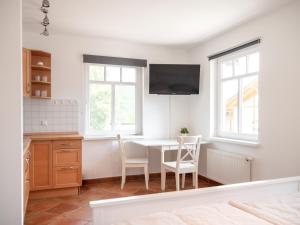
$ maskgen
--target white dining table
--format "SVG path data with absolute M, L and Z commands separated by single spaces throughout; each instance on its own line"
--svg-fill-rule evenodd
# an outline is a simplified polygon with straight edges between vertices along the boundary
M 136 140 L 130 141 L 133 143 L 140 146 L 147 147 L 148 152 L 151 150 L 157 151 L 157 150 L 161 151 L 161 157 L 162 161 L 160 162 L 164 162 L 164 152 L 167 151 L 174 150 L 178 150 L 179 144 L 177 140 L 175 139 L 144 139 L 140 140 Z M 201 143 L 201 145 L 205 145 L 211 143 L 208 141 L 202 140 Z
M 164 163 L 165 161 L 165 151 L 171 151 L 178 150 L 179 144 L 176 139 L 141 139 L 143 140 L 138 140 L 130 141 L 133 143 L 140 146 L 147 147 L 147 158 L 149 155 L 149 151 L 155 151 L 159 150 L 161 153 L 161 163 Z M 201 143 L 201 145 L 206 145 L 211 143 L 208 141 L 202 140 Z
M 144 139 L 140 140 L 136 140 L 132 141 L 132 143 L 145 147 L 147 147 L 152 150 L 165 150 L 163 151 L 170 150 L 177 150 L 179 145 L 179 144 L 176 139 Z M 203 140 L 201 141 L 201 145 L 209 144 L 211 142 Z

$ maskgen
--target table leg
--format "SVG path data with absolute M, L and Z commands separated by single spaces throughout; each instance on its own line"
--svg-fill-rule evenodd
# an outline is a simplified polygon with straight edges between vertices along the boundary
M 161 190 L 164 191 L 165 189 L 166 176 L 166 172 L 163 166 L 164 160 L 164 149 L 162 145 L 161 150 Z
M 148 145 L 146 152 L 146 157 L 149 161 L 150 160 L 149 157 L 149 149 L 150 147 Z
M 150 148 L 148 145 L 146 152 L 146 157 L 148 160 L 148 181 L 150 177 Z

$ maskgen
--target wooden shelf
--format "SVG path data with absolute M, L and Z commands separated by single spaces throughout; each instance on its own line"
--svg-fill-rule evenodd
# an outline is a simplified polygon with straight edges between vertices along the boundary
M 47 57 L 51 57 L 51 54 L 50 53 L 39 50 L 31 50 L 31 54 L 34 56 Z
M 46 66 L 43 66 L 33 65 L 30 67 L 34 70 L 38 70 L 51 71 L 51 68 Z
M 40 84 L 51 85 L 51 82 L 38 81 L 32 80 L 32 82 L 31 80 L 32 84 Z

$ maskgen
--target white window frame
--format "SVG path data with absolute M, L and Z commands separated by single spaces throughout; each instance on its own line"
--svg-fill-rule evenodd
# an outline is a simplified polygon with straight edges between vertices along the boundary
M 219 138 L 230 139 L 244 141 L 250 141 L 257 142 L 259 141 L 260 127 L 260 86 L 261 66 L 261 62 L 258 72 L 251 73 L 247 73 L 243 75 L 235 76 L 228 78 L 221 78 L 221 68 L 222 62 L 238 58 L 252 54 L 257 52 L 261 54 L 258 45 L 253 47 L 249 47 L 245 49 L 224 56 L 216 59 L 211 62 L 211 69 L 213 73 L 213 85 L 214 93 L 211 93 L 213 97 L 214 102 L 212 110 L 213 114 L 214 121 L 212 121 L 212 129 L 211 136 Z M 242 89 L 241 80 L 246 77 L 251 77 L 257 75 L 258 77 L 258 118 L 258 134 L 251 134 L 241 133 L 241 116 L 242 112 L 241 107 Z M 221 130 L 221 123 L 222 125 L 221 116 L 221 85 L 222 81 L 228 81 L 230 80 L 237 80 L 238 82 L 238 132 L 225 132 Z M 246 66 L 249 66 L 247 61 Z M 233 65 L 233 72 L 234 70 L 234 63 Z M 246 60 L 248 61 L 248 56 Z
M 112 137 L 119 133 L 129 135 L 142 135 L 143 131 L 142 121 L 143 119 L 143 93 L 144 87 L 143 89 L 144 77 L 144 68 L 142 67 L 127 66 L 119 65 L 102 64 L 84 63 L 85 77 L 85 98 L 86 102 L 85 113 L 85 138 L 102 137 Z M 90 84 L 107 84 L 111 85 L 112 90 L 111 109 L 111 131 L 102 131 L 100 132 L 94 131 L 89 128 L 90 118 L 89 119 L 90 113 L 89 105 L 90 103 L 89 94 L 90 88 Z M 121 131 L 115 129 L 116 126 L 115 121 L 115 85 L 126 85 L 135 86 L 135 130 Z M 95 81 L 89 79 L 89 65 L 98 66 L 104 66 L 104 81 Z M 120 67 L 120 81 L 106 81 L 106 66 L 115 67 Z M 122 68 L 136 68 L 136 82 L 122 82 Z

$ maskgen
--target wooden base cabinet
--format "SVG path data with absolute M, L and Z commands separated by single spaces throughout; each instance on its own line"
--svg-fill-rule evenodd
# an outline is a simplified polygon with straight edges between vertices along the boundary
M 57 141 L 53 142 L 54 167 L 53 168 L 54 186 L 57 188 L 62 188 L 78 186 L 82 186 L 81 166 L 82 156 L 81 152 L 81 148 L 82 142 L 77 140 L 78 141 Z
M 23 202 L 24 216 L 25 214 L 29 197 L 30 187 L 30 166 L 31 156 L 30 149 L 27 149 L 24 154 L 23 159 L 23 163 L 24 167 L 23 172 L 23 192 Z
M 31 180 L 31 191 L 51 190 L 64 188 L 79 187 L 82 185 L 82 172 L 81 168 L 82 162 L 81 150 L 82 146 L 81 140 L 61 140 L 57 141 L 53 140 L 54 141 L 32 141 L 31 147 L 32 157 L 32 162 L 30 166 L 31 170 L 30 170 L 32 179 Z
M 53 173 L 52 150 L 52 142 L 50 141 L 34 141 L 31 145 L 31 153 L 32 161 L 30 165 L 31 165 L 31 190 L 41 190 L 53 188 L 53 178 L 52 171 Z
M 24 215 L 25 213 L 27 208 L 28 198 L 29 200 L 30 185 L 30 181 L 28 180 L 27 179 L 24 183 L 24 203 L 23 201 L 24 207 Z

